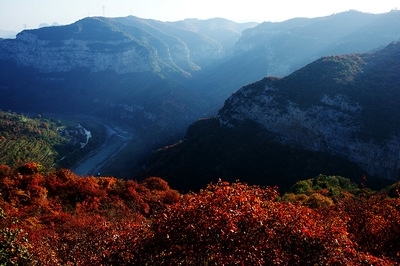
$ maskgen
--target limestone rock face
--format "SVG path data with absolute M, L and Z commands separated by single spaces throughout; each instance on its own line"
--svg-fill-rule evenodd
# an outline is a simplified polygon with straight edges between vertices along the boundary
M 346 96 L 339 94 L 331 98 L 326 95 L 322 96 L 319 104 L 307 108 L 303 108 L 297 104 L 289 101 L 285 105 L 281 105 L 275 100 L 278 96 L 273 88 L 267 87 L 255 95 L 253 89 L 243 89 L 225 103 L 229 106 L 229 111 L 225 109 L 220 113 L 219 119 L 222 124 L 233 126 L 239 121 L 251 120 L 263 125 L 266 129 L 275 134 L 276 139 L 283 144 L 287 144 L 307 150 L 327 152 L 334 155 L 338 155 L 357 163 L 372 175 L 396 179 L 400 172 L 400 139 L 398 135 L 393 135 L 379 144 L 372 139 L 362 139 L 356 136 L 363 130 L 363 126 L 358 120 L 363 107 L 356 102 L 350 102 Z M 251 93 L 253 97 L 245 97 Z
M 166 22 L 144 19 L 130 16 L 123 18 L 109 18 L 97 17 L 85 18 L 69 25 L 53 27 L 48 27 L 32 30 L 25 30 L 18 34 L 16 39 L 6 39 L 0 41 L 0 60 L 10 60 L 20 66 L 32 67 L 44 73 L 59 72 L 65 72 L 76 69 L 85 68 L 93 72 L 106 71 L 114 71 L 119 74 L 147 72 L 151 72 L 163 74 L 172 72 L 188 76 L 213 61 L 226 55 L 240 36 L 242 30 L 253 25 L 236 23 L 225 20 L 192 21 Z
M 88 68 L 92 71 L 97 71 L 112 70 L 118 73 L 140 72 L 151 71 L 152 67 L 150 59 L 150 51 L 145 47 L 138 44 L 127 38 L 109 41 L 105 41 L 74 39 L 55 40 L 41 39 L 34 32 L 24 31 L 18 35 L 16 40 L 6 40 L 1 43 L 0 59 L 5 60 L 14 60 L 19 66 L 27 66 L 35 68 L 42 72 L 64 72 L 79 68 Z
M 352 59 L 346 56 L 320 60 L 307 66 L 298 72 L 281 79 L 275 78 L 266 78 L 260 81 L 242 88 L 228 99 L 218 115 L 221 124 L 232 127 L 238 127 L 242 121 L 250 120 L 258 123 L 272 133 L 273 138 L 281 143 L 305 150 L 327 152 L 347 159 L 358 164 L 370 175 L 398 180 L 400 173 L 400 125 L 397 114 L 392 111 L 398 108 L 399 93 L 400 85 L 395 73 L 399 67 L 395 60 L 400 54 L 400 46 L 398 42 L 390 45 L 380 53 L 374 53 Z M 331 78 L 320 79 L 320 75 L 324 76 L 328 72 Z M 393 70 L 386 69 L 386 59 Z M 379 61 L 380 71 L 373 70 Z M 329 64 L 333 68 L 326 68 Z

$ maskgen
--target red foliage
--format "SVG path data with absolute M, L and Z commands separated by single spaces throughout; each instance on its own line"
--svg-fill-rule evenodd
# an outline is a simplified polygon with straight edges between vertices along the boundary
M 353 243 L 345 233 L 345 223 L 338 217 L 325 218 L 312 209 L 274 201 L 278 194 L 275 189 L 271 188 L 262 189 L 254 186 L 250 187 L 241 183 L 229 184 L 224 182 L 220 182 L 197 194 L 188 195 L 179 204 L 173 205 L 154 222 L 152 229 L 154 235 L 143 244 L 143 249 L 138 253 L 142 256 L 138 264 L 163 265 L 206 265 L 210 264 L 221 265 L 243 264 L 248 265 L 268 265 L 272 264 L 297 265 L 328 264 L 334 262 L 341 263 L 348 263 L 357 258 Z
M 33 162 L 29 162 L 25 164 L 18 168 L 18 171 L 22 174 L 29 174 L 38 173 L 42 167 L 41 165 Z
M 400 198 L 389 198 L 383 194 L 379 194 L 368 197 L 352 198 L 335 207 L 335 215 L 348 216 L 347 226 L 347 230 L 351 239 L 358 244 L 358 250 L 375 256 L 392 260 L 400 264 Z
M 45 175 L 38 171 L 14 171 L 5 166 L 0 166 L 0 242 L 9 246 L 5 249 L 0 246 L 0 255 L 5 254 L 14 261 L 37 265 L 242 265 L 395 265 L 400 263 L 400 200 L 398 196 L 398 184 L 389 192 L 396 197 L 390 198 L 388 193 L 351 195 L 341 198 L 338 202 L 313 208 L 280 201 L 276 188 L 251 186 L 241 183 L 218 182 L 197 193 L 182 195 L 171 189 L 164 180 L 154 177 L 138 182 L 121 180 L 111 177 L 78 177 L 69 170 L 61 170 Z M 20 232 L 16 238 L 14 232 Z
M 11 174 L 11 168 L 8 166 L 4 165 L 0 165 L 0 177 L 2 178 L 7 176 Z
M 31 243 L 35 243 L 31 251 L 35 256 L 41 265 L 49 265 L 49 258 L 56 258 L 53 265 L 129 265 L 134 257 L 133 251 L 137 249 L 136 246 L 140 237 L 143 236 L 146 228 L 143 223 L 135 220 L 127 221 L 110 221 L 101 215 L 87 215 L 72 216 L 61 225 L 54 230 L 36 230 L 31 232 L 30 237 Z
M 0 206 L 4 211 L 8 220 L 1 221 L 2 225 L 12 224 L 15 228 L 23 230 L 27 235 L 32 263 L 42 265 L 101 265 L 106 264 L 127 265 L 132 260 L 137 239 L 146 235 L 148 220 L 144 218 L 157 211 L 162 211 L 166 204 L 172 204 L 179 199 L 179 194 L 175 191 L 171 190 L 165 181 L 155 178 L 145 180 L 142 185 L 134 181 L 124 181 L 109 177 L 100 178 L 90 177 L 81 178 L 77 176 L 69 170 L 60 170 L 51 174 L 43 175 L 36 171 L 21 171 L 21 167 L 15 172 L 5 166 L 0 166 Z M 18 223 L 11 223 L 14 219 Z

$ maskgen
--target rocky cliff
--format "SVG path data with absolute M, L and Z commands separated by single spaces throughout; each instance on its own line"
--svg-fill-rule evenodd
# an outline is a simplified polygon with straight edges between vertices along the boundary
M 95 72 L 111 70 L 121 74 L 125 73 L 151 71 L 154 67 L 150 59 L 151 53 L 147 48 L 123 36 L 119 39 L 106 41 L 94 40 L 69 39 L 57 40 L 41 39 L 39 35 L 34 31 L 24 31 L 18 34 L 16 40 L 7 40 L 1 43 L 1 48 L 0 59 L 5 60 L 13 60 L 16 64 L 35 68 L 42 72 L 48 73 L 53 72 L 65 72 L 80 68 L 87 68 Z
M 400 107 L 400 79 L 397 74 L 400 70 L 400 43 L 393 43 L 381 51 L 369 54 L 325 57 L 284 78 L 266 78 L 256 83 L 244 87 L 227 100 L 219 113 L 219 119 L 221 124 L 233 127 L 240 125 L 242 121 L 250 120 L 258 123 L 274 135 L 274 139 L 283 144 L 288 144 L 294 147 L 312 151 L 325 152 L 345 158 L 356 163 L 371 175 L 394 179 L 398 179 L 400 174 L 400 122 L 397 111 Z
M 201 69 L 204 62 L 212 58 L 216 58 L 225 51 L 226 46 L 231 48 L 240 35 L 242 30 L 255 24 L 239 24 L 225 20 L 222 21 L 237 30 L 233 31 L 225 27 L 219 30 L 230 37 L 229 43 L 213 35 L 213 31 L 206 31 L 198 32 L 204 27 L 202 23 L 208 25 L 211 21 L 199 22 L 184 21 L 173 23 L 167 23 L 151 20 L 142 19 L 131 16 L 124 18 L 85 18 L 70 25 L 54 27 L 46 27 L 34 30 L 26 30 L 18 34 L 16 39 L 7 39 L 0 42 L 0 60 L 10 60 L 20 66 L 32 67 L 46 73 L 55 72 L 65 72 L 76 69 L 85 68 L 95 72 L 106 71 L 114 71 L 120 74 L 136 72 L 153 72 L 162 73 L 175 72 L 187 75 L 191 72 Z M 193 24 L 198 26 L 188 27 Z M 207 35 L 208 33 L 216 39 Z

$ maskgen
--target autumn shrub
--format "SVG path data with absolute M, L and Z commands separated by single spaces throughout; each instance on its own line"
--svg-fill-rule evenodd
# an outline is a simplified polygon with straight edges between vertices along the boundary
M 164 209 L 164 206 L 173 204 L 179 201 L 180 197 L 179 193 L 175 190 L 172 190 L 169 186 L 167 182 L 162 179 L 158 177 L 148 177 L 141 183 L 142 187 L 142 192 L 144 193 L 143 198 L 147 199 L 147 203 L 148 203 L 153 213 L 158 212 Z M 143 187 L 146 188 L 147 189 L 143 189 Z M 145 190 L 148 189 L 148 191 Z
M 148 177 L 150 178 L 146 178 L 142 183 L 142 185 L 152 191 L 165 191 L 170 190 L 170 188 L 167 182 L 164 180 L 158 177 Z
M 291 188 L 289 192 L 282 196 L 281 200 L 287 202 L 295 203 L 313 208 L 324 207 L 329 206 L 349 197 L 352 197 L 362 192 L 357 187 L 357 185 L 353 183 L 349 179 L 339 176 L 330 176 L 320 175 L 314 178 L 305 180 L 301 180 L 295 183 Z
M 18 171 L 19 173 L 24 175 L 28 174 L 32 174 L 37 173 L 44 170 L 43 166 L 37 163 L 33 162 L 29 162 L 22 165 L 23 166 L 18 167 Z
M 280 198 L 276 188 L 253 186 L 238 182 L 232 184 L 220 181 L 209 185 L 198 193 L 180 194 L 169 187 L 168 183 L 156 176 L 139 182 L 108 177 L 80 177 L 68 170 L 59 170 L 51 173 L 31 172 L 22 173 L 6 167 L 0 167 L 0 265 L 251 265 L 400 265 L 400 199 L 397 195 L 398 184 L 378 193 L 372 193 L 364 188 L 350 193 L 352 185 L 340 178 L 320 176 L 317 181 L 311 179 L 297 183 L 297 193 L 289 193 Z
M 289 193 L 285 193 L 280 199 L 280 201 L 285 202 L 302 205 L 305 205 L 305 203 L 308 199 L 310 197 L 305 194 L 299 194 Z
M 121 221 L 110 221 L 104 217 L 96 215 L 81 214 L 72 217 L 56 229 L 53 237 L 49 237 L 49 233 L 37 238 L 35 243 L 51 245 L 52 252 L 59 261 L 60 265 L 130 265 L 134 255 L 132 251 L 137 249 L 135 246 L 144 233 L 142 232 L 143 224 L 137 221 L 131 220 Z M 42 261 L 45 265 L 47 261 Z
M 306 194 L 310 193 L 313 189 L 312 188 L 312 181 L 310 180 L 302 180 L 297 182 L 291 187 L 290 192 L 294 194 Z
M 317 208 L 326 207 L 330 206 L 334 204 L 332 199 L 319 193 L 312 193 L 303 204 L 311 208 Z
M 20 228 L 17 219 L 9 218 L 6 214 L 4 210 L 0 207 L 0 265 L 34 265 L 34 261 L 31 256 L 28 250 L 30 244 L 28 241 L 26 232 Z
M 376 256 L 376 257 L 387 258 L 400 264 L 400 198 L 389 198 L 384 194 L 377 194 L 373 196 L 349 199 L 338 206 L 336 215 L 344 216 L 348 216 L 347 229 L 349 236 L 358 246 L 359 251 Z
M 2 228 L 0 241 L 5 248 L 1 251 L 3 256 L 9 261 L 13 260 L 12 256 L 22 260 L 23 256 L 11 252 L 26 252 L 30 257 L 31 261 L 36 261 L 38 265 L 129 265 L 135 253 L 135 243 L 146 235 L 148 221 L 147 217 L 154 213 L 163 211 L 167 205 L 172 204 L 180 199 L 179 193 L 171 189 L 166 182 L 158 178 L 152 178 L 144 181 L 140 184 L 135 181 L 126 181 L 108 177 L 78 177 L 72 171 L 63 169 L 45 174 L 35 171 L 22 171 L 18 169 L 14 171 L 7 167 L 2 167 L 3 171 L 0 177 L 0 205 L 3 215 L 19 221 L 17 227 L 10 223 L 1 222 Z M 29 246 L 25 245 L 24 239 L 29 240 Z M 23 265 L 29 265 L 27 260 Z
M 315 211 L 309 208 L 276 201 L 278 195 L 275 189 L 269 187 L 264 188 L 238 183 L 230 184 L 223 182 L 212 184 L 198 194 L 192 194 L 185 196 L 180 203 L 170 206 L 167 211 L 159 215 L 152 225 L 153 235 L 144 241 L 142 248 L 138 253 L 140 257 L 138 264 L 153 265 L 276 265 L 305 265 L 337 263 L 349 263 L 357 256 L 352 242 L 345 233 L 346 229 L 345 224 L 339 217 L 330 217 L 326 220 Z
M 9 166 L 0 164 L 0 178 L 6 177 L 7 176 L 11 174 L 11 168 Z

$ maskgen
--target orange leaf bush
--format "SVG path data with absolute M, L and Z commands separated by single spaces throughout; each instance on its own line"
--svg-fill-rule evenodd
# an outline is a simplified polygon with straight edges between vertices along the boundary
M 78 177 L 69 170 L 59 170 L 52 173 L 0 166 L 0 263 L 7 265 L 17 264 L 24 265 L 396 265 L 400 264 L 400 200 L 398 191 L 399 183 L 387 190 L 377 193 L 355 189 L 343 178 L 320 176 L 315 180 L 307 180 L 294 186 L 299 195 L 293 193 L 280 197 L 276 187 L 250 186 L 241 182 L 229 183 L 220 181 L 209 185 L 199 192 L 182 195 L 171 189 L 165 181 L 157 177 L 151 177 L 141 182 L 120 180 L 112 177 Z
M 172 205 L 153 222 L 151 229 L 153 235 L 143 242 L 142 250 L 138 252 L 140 260 L 135 262 L 145 265 L 297 265 L 327 265 L 331 264 L 344 265 L 350 265 L 356 261 L 381 260 L 375 257 L 369 258 L 364 254 L 356 251 L 357 244 L 350 239 L 346 230 L 346 220 L 334 215 L 321 215 L 314 209 L 276 201 L 278 194 L 276 189 L 268 187 L 264 189 L 256 186 L 248 186 L 242 183 L 229 184 L 224 182 L 219 182 L 196 194 L 187 195 L 179 204 Z

